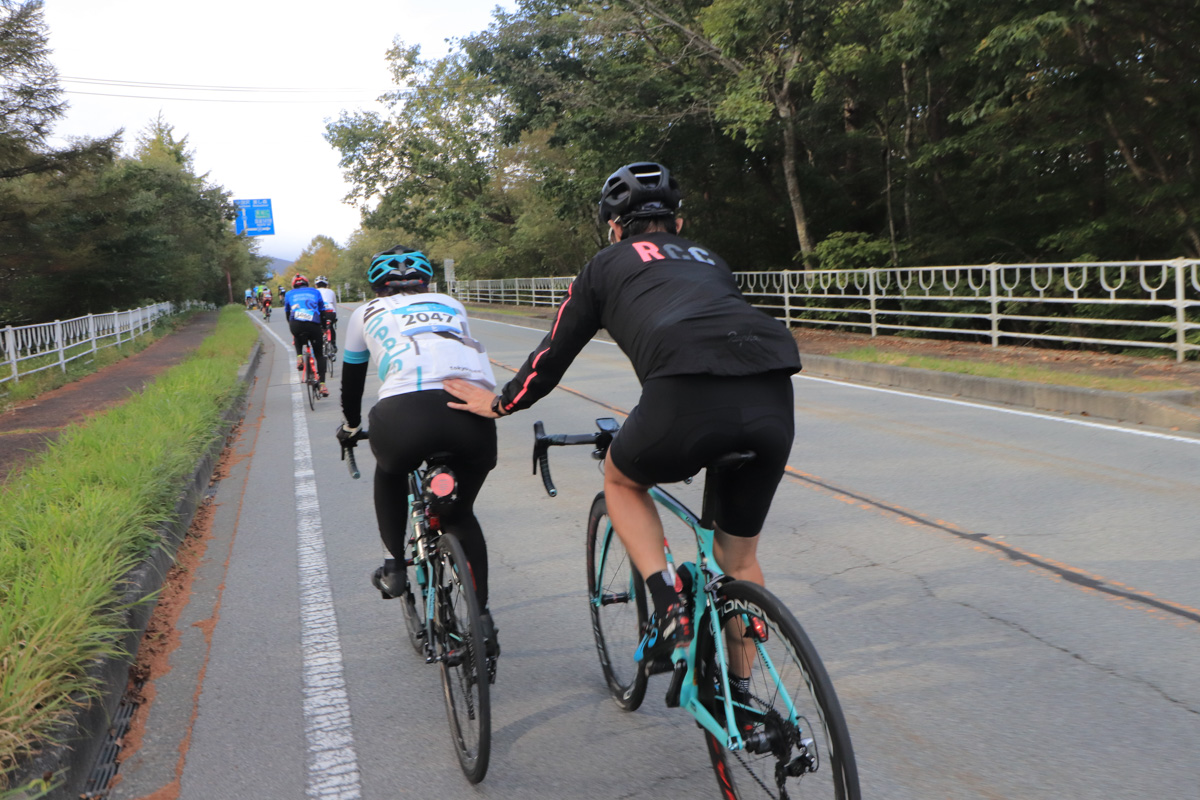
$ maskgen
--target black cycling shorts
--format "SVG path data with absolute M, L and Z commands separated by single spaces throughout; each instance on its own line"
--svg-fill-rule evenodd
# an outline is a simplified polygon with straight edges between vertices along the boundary
M 739 468 L 723 471 L 716 477 L 715 506 L 709 510 L 719 528 L 734 536 L 753 537 L 760 532 L 790 454 L 794 433 L 793 391 L 789 373 L 770 373 L 756 376 L 736 377 L 701 375 L 668 376 L 645 381 L 640 399 L 609 449 L 614 463 L 628 478 L 643 485 L 677 482 L 695 475 L 716 458 L 733 451 L 752 450 L 758 457 Z

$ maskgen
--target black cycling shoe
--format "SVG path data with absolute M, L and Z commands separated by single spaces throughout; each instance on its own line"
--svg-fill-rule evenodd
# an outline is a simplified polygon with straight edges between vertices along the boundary
M 371 582 L 374 587 L 379 590 L 383 599 L 393 599 L 404 595 L 408 588 L 407 577 L 404 569 L 397 566 L 395 559 L 385 559 L 384 565 L 376 569 L 371 576 Z
M 649 630 L 640 643 L 635 654 L 635 661 L 652 661 L 664 656 L 669 657 L 676 648 L 684 647 L 691 643 L 693 636 L 693 629 L 691 617 L 682 603 L 673 603 L 668 608 L 661 620 L 657 620 L 657 614 L 651 618 Z

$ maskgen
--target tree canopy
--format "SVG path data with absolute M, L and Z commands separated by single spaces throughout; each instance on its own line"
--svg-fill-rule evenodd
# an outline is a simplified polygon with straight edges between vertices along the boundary
M 188 145 L 160 115 L 137 136 L 132 155 L 121 154 L 123 131 L 57 148 L 49 144 L 54 122 L 65 113 L 56 71 L 50 61 L 41 0 L 0 0 L 0 325 L 33 323 L 131 307 L 147 302 L 188 299 L 227 302 L 230 284 L 247 286 L 261 277 L 265 260 L 256 254 L 253 240 L 233 233 L 234 206 L 228 192 L 195 173 Z
M 1200 257 L 1200 19 L 1193 0 L 1009 0 L 982 5 L 972 0 L 521 0 L 513 12 L 498 10 L 488 29 L 458 42 L 450 56 L 429 62 L 399 40 L 388 55 L 397 87 L 384 114 L 345 114 L 327 128 L 370 229 L 392 229 L 458 261 L 462 277 L 572 273 L 603 240 L 594 207 L 603 178 L 623 163 L 655 159 L 668 165 L 683 184 L 686 228 L 744 270 L 827 266 Z

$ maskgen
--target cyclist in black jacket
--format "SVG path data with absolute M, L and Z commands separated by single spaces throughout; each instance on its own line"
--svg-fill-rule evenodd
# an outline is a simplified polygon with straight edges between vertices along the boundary
M 609 225 L 612 245 L 595 256 L 573 281 L 546 337 L 497 396 L 465 381 L 445 381 L 444 388 L 464 402 L 449 405 L 489 417 L 500 417 L 528 407 L 553 389 L 577 354 L 599 329 L 605 328 L 629 358 L 642 385 L 642 396 L 610 447 L 606 460 L 604 485 L 610 519 L 654 598 L 656 634 L 640 657 L 658 657 L 690 642 L 693 626 L 680 597 L 681 584 L 672 585 L 662 547 L 663 527 L 647 488 L 654 484 L 680 481 L 695 474 L 715 458 L 733 450 L 754 450 L 758 458 L 741 468 L 718 476 L 715 551 L 722 570 L 736 578 L 764 583 L 756 553 L 757 539 L 786 464 L 794 433 L 791 375 L 801 368 L 796 344 L 786 326 L 746 302 L 726 261 L 706 248 L 679 236 L 683 221 L 674 215 L 682 199 L 678 184 L 663 165 L 644 162 L 627 165 L 608 178 L 601 193 L 600 220 Z

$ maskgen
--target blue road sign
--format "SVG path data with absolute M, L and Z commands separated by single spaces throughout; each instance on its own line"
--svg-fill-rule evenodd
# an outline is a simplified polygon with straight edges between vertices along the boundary
M 271 235 L 275 233 L 270 199 L 255 199 L 251 200 L 233 200 L 239 208 L 239 213 L 235 225 L 235 232 L 239 234 L 244 233 L 249 236 L 262 235 Z

